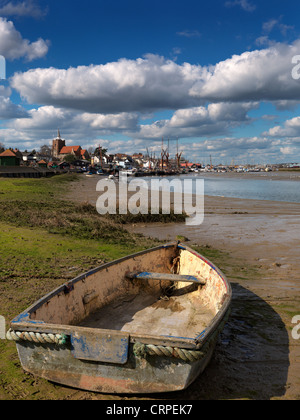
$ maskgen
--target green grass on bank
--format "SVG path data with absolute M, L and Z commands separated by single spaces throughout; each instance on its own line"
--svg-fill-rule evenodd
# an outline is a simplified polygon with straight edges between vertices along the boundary
M 9 223 L 15 226 L 24 227 L 45 228 L 49 233 L 58 234 L 65 234 L 74 237 L 85 239 L 100 239 L 109 242 L 121 241 L 126 242 L 131 241 L 125 231 L 108 220 L 100 217 L 92 206 L 81 204 L 76 204 L 63 200 L 64 191 L 67 190 L 70 182 L 77 178 L 69 174 L 48 179 L 24 179 L 18 180 L 10 179 L 0 180 L 0 221 Z
M 63 199 L 64 192 L 68 190 L 70 182 L 77 179 L 77 175 L 63 175 L 47 179 L 0 179 L 0 221 L 11 223 L 17 226 L 21 226 L 45 228 L 50 233 L 58 233 L 88 239 L 105 240 L 110 243 L 134 243 L 134 237 L 121 227 L 129 223 L 174 222 L 184 222 L 186 215 L 166 215 L 144 215 L 140 214 L 136 215 L 114 215 L 100 216 L 92 205 L 84 203 L 77 204 Z
M 68 188 L 68 184 L 78 178 L 77 175 L 67 174 L 58 176 L 50 178 L 35 178 L 31 179 L 17 178 L 0 178 L 0 200 L 16 200 L 29 201 L 40 200 L 42 197 L 46 200 L 52 197 L 57 197 L 58 187 L 63 193 L 63 190 Z

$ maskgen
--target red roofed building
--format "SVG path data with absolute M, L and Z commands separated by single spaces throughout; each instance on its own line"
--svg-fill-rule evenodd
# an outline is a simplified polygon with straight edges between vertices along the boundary
M 81 158 L 87 160 L 88 160 L 90 156 L 89 155 L 88 151 L 86 149 L 82 149 L 81 152 Z
M 181 168 L 189 168 L 193 167 L 194 164 L 193 163 L 185 162 L 186 163 L 182 163 L 180 164 Z
M 7 150 L 0 154 L 0 166 L 20 166 L 20 158 L 12 151 L 8 149 L 9 150 Z
M 87 150 L 83 150 L 80 146 L 66 146 L 65 142 L 66 141 L 61 138 L 60 132 L 58 129 L 58 133 L 57 138 L 53 139 L 52 148 L 52 156 L 55 158 L 59 158 L 60 160 L 64 160 L 67 155 L 72 155 L 76 157 L 78 159 L 88 159 L 89 157 Z
M 47 162 L 45 160 L 41 160 L 38 162 L 38 166 L 41 167 L 47 168 Z
M 66 156 L 71 154 L 79 158 L 81 158 L 81 146 L 64 146 L 60 151 L 58 157 L 64 159 L 65 157 Z

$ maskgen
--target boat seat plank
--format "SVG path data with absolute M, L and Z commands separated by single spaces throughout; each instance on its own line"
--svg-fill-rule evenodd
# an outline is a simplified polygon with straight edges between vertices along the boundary
M 178 282 L 182 282 L 195 283 L 201 285 L 205 285 L 207 281 L 203 278 L 198 278 L 194 276 L 188 275 L 182 275 L 167 273 L 142 272 L 136 273 L 137 272 L 133 273 L 130 273 L 126 276 L 131 279 L 148 280 L 167 281 Z

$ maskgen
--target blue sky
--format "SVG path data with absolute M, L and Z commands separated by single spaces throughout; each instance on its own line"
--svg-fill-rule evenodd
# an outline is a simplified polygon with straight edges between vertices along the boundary
M 103 145 L 112 153 L 119 152 L 129 153 L 151 151 L 159 154 L 161 139 L 170 140 L 175 149 L 175 140 L 178 136 L 183 155 L 192 161 L 207 162 L 211 155 L 215 163 L 229 163 L 233 160 L 240 163 L 300 162 L 300 79 L 293 77 L 292 72 L 298 61 L 292 62 L 293 57 L 300 56 L 299 2 L 292 0 L 288 2 L 257 0 L 166 1 L 124 0 L 107 1 L 95 0 L 49 0 L 0 0 L 0 54 L 6 58 L 6 80 L 0 80 L 0 140 L 5 146 L 28 150 L 50 144 L 58 129 L 69 144 L 79 144 L 85 148 Z

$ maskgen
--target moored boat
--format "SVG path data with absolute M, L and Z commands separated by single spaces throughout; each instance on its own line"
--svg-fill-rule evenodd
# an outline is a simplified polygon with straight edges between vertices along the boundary
M 177 243 L 171 243 L 137 253 L 103 265 L 68 282 L 44 297 L 14 319 L 7 334 L 8 339 L 15 340 L 22 367 L 27 371 L 57 383 L 89 391 L 108 393 L 150 393 L 176 391 L 187 388 L 206 367 L 210 360 L 219 335 L 229 315 L 232 291 L 230 284 L 222 272 L 211 262 L 187 246 Z

